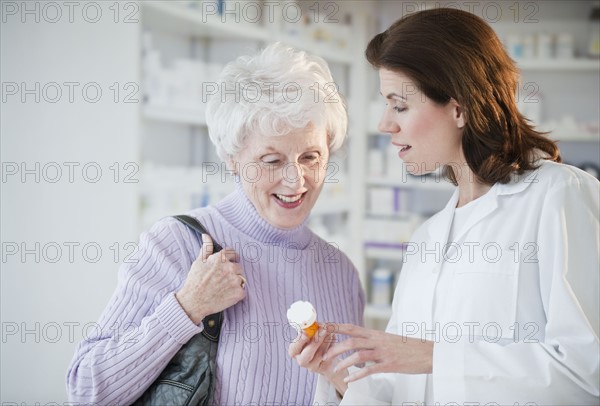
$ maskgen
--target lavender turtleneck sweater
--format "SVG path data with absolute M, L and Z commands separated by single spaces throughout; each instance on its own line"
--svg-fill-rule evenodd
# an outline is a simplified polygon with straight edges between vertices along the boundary
M 296 336 L 294 328 L 287 323 L 286 310 L 296 300 L 309 300 L 317 309 L 319 321 L 361 324 L 364 306 L 364 294 L 355 268 L 345 255 L 312 233 L 305 224 L 290 230 L 274 228 L 259 215 L 238 184 L 235 191 L 216 205 L 194 210 L 188 213 L 198 219 L 220 245 L 234 248 L 238 252 L 247 280 L 245 299 L 225 311 L 218 350 L 214 402 L 219 405 L 306 405 L 312 402 L 317 377 L 299 365 L 286 354 L 289 344 Z M 104 405 L 127 405 L 136 400 L 154 380 L 181 346 L 203 329 L 191 321 L 173 295 L 180 289 L 200 248 L 197 236 L 178 221 L 169 217 L 159 221 L 147 232 L 142 234 L 136 259 L 121 266 L 117 288 L 100 318 L 98 332 L 79 343 L 67 374 L 67 391 L 71 401 Z

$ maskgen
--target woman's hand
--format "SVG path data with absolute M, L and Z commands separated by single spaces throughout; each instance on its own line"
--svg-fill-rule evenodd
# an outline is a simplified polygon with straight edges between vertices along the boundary
M 432 372 L 433 352 L 433 342 L 429 341 L 402 336 L 364 328 L 349 324 L 337 324 L 334 333 L 346 335 L 350 337 L 342 342 L 331 346 L 324 357 L 327 363 L 331 359 L 336 359 L 340 355 L 348 351 L 354 352 L 349 356 L 340 361 L 334 369 L 343 370 L 353 365 L 368 363 L 365 367 L 349 375 L 344 380 L 347 384 L 375 373 L 388 372 L 411 374 L 427 374 Z
M 337 391 L 341 394 L 345 393 L 347 386 L 343 379 L 348 375 L 346 369 L 339 371 L 335 371 L 335 367 L 339 361 L 335 356 L 326 361 L 322 357 L 336 340 L 336 336 L 329 324 L 324 326 L 320 326 L 316 334 L 310 339 L 303 330 L 296 340 L 289 345 L 289 355 L 297 361 L 299 365 L 313 372 L 321 374 L 335 385 Z
M 199 324 L 206 316 L 219 312 L 237 303 L 245 297 L 245 292 L 244 288 L 245 280 L 241 266 L 236 263 L 237 255 L 232 249 L 226 248 L 217 253 L 213 254 L 213 242 L 208 234 L 202 234 L 202 246 L 198 258 L 193 262 L 183 286 L 176 294 L 177 299 L 190 318 L 195 324 Z

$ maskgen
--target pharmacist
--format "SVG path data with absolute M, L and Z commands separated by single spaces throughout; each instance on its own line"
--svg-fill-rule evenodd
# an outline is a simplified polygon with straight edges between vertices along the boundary
M 600 186 L 595 177 L 562 163 L 557 145 L 536 130 L 517 110 L 515 98 L 519 72 L 492 29 L 480 18 L 461 10 L 440 8 L 409 14 L 372 39 L 366 51 L 367 59 L 379 71 L 380 91 L 388 106 L 379 125 L 381 132 L 389 133 L 401 159 L 413 174 L 422 174 L 442 164 L 457 189 L 445 208 L 422 225 L 412 237 L 394 296 L 393 313 L 385 333 L 346 324 L 318 332 L 317 339 L 302 338 L 289 346 L 289 353 L 300 365 L 320 374 L 315 405 L 334 401 L 344 405 L 423 404 L 598 405 L 600 385 L 599 302 L 599 206 Z

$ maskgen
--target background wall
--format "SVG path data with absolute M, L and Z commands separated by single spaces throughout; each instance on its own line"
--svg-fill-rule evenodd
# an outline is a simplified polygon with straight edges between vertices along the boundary
M 188 66 L 177 61 L 183 58 L 217 65 L 277 38 L 326 56 L 350 106 L 350 137 L 346 149 L 337 157 L 341 170 L 338 183 L 326 185 L 324 204 L 313 213 L 313 229 L 348 250 L 359 269 L 370 298 L 374 300 L 371 281 L 374 269 L 395 268 L 402 253 L 399 247 L 417 223 L 410 219 L 426 216 L 446 201 L 448 188 L 416 189 L 410 184 L 391 183 L 368 176 L 383 168 L 373 168 L 370 150 L 379 148 L 386 154 L 389 139 L 372 130 L 379 117 L 381 101 L 374 102 L 378 91 L 376 75 L 365 64 L 361 54 L 369 37 L 409 11 L 438 4 L 455 7 L 500 7 L 504 16 L 493 26 L 504 36 L 513 33 L 566 30 L 575 37 L 577 57 L 582 58 L 590 26 L 586 23 L 589 10 L 598 1 L 556 2 L 429 2 L 371 1 L 321 2 L 322 12 L 327 4 L 336 4 L 338 21 L 328 26 L 316 24 L 308 2 L 300 3 L 310 20 L 295 26 L 279 19 L 274 26 L 230 20 L 222 38 L 213 27 L 207 35 L 197 17 L 201 2 L 171 2 L 163 13 L 161 3 L 85 1 L 65 2 L 0 0 L 0 70 L 3 94 L 0 113 L 1 157 L 1 233 L 0 312 L 2 332 L 0 352 L 0 401 L 4 404 L 66 403 L 64 376 L 77 342 L 91 330 L 115 287 L 118 267 L 134 250 L 140 232 L 158 218 L 218 199 L 222 184 L 194 183 L 207 168 L 205 163 L 214 159 L 198 109 L 149 98 L 152 66 L 163 71 Z M 524 81 L 535 83 L 539 90 L 538 113 L 542 124 L 571 115 L 577 124 L 598 125 L 598 68 L 547 70 L 536 68 L 524 72 Z M 566 159 L 572 162 L 600 161 L 598 138 L 562 142 Z M 380 196 L 387 198 L 395 192 L 409 200 L 400 213 L 370 204 Z M 389 314 L 385 300 L 370 308 L 368 315 L 375 325 L 383 326 Z M 167 81 L 172 91 L 186 86 L 175 77 L 163 74 L 159 80 Z M 384 236 L 392 223 L 403 229 L 402 235 Z M 149 49 L 162 51 L 158 60 L 148 60 Z M 537 22 L 525 22 L 533 8 Z M 385 244 L 368 245 L 383 235 Z M 182 190 L 185 183 L 195 185 L 191 190 Z M 515 19 L 512 5 L 521 12 Z
M 138 83 L 139 55 L 139 26 L 115 18 L 108 2 L 88 3 L 74 2 L 71 23 L 68 8 L 61 2 L 58 8 L 47 7 L 47 2 L 2 2 L 1 56 L 2 95 L 1 126 L 2 195 L 1 200 L 2 251 L 0 296 L 2 327 L 0 396 L 3 404 L 30 404 L 66 401 L 64 377 L 76 343 L 102 311 L 115 285 L 118 263 L 123 259 L 125 243 L 137 241 L 137 184 L 124 182 L 126 163 L 139 163 L 137 104 L 124 103 L 126 83 Z M 63 17 L 54 22 L 57 9 Z

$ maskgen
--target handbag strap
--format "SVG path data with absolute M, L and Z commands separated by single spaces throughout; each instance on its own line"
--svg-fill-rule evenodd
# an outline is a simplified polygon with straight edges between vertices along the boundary
M 223 318 L 223 312 L 219 312 L 219 313 L 208 315 L 202 321 L 204 328 L 201 334 L 211 341 L 218 342 Z M 198 235 L 201 245 L 202 243 L 201 234 L 210 234 L 202 225 L 198 220 L 193 217 L 186 215 L 175 215 L 173 217 L 195 231 Z M 222 246 L 213 240 L 213 254 L 222 250 Z

